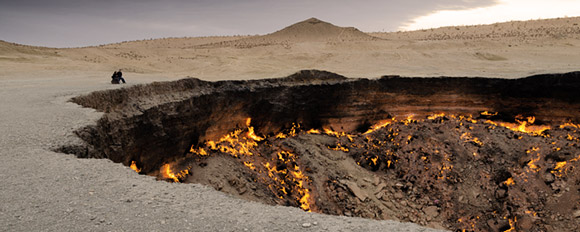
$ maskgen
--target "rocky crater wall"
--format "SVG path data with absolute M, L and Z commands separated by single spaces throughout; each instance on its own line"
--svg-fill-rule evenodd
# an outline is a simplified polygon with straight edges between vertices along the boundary
M 402 118 L 411 115 L 418 117 L 443 112 L 450 114 L 478 114 L 483 111 L 499 112 L 495 119 L 511 122 L 516 115 L 536 116 L 536 124 L 572 122 L 580 122 L 580 72 L 541 75 L 518 79 L 468 78 L 449 77 L 431 78 L 411 78 L 395 76 L 386 76 L 376 79 L 352 79 L 324 71 L 306 70 L 285 78 L 261 80 L 208 82 L 193 78 L 113 90 L 101 91 L 71 99 L 75 103 L 105 112 L 105 116 L 95 125 L 80 129 L 76 132 L 87 144 L 86 149 L 76 149 L 75 153 L 81 157 L 107 158 L 128 165 L 133 160 L 142 160 L 144 172 L 157 170 L 162 163 L 188 152 L 190 147 L 205 140 L 214 139 L 244 125 L 247 118 L 251 118 L 257 134 L 269 134 L 291 127 L 293 123 L 299 123 L 305 128 L 316 128 L 329 127 L 337 131 L 364 131 L 381 120 L 392 118 Z

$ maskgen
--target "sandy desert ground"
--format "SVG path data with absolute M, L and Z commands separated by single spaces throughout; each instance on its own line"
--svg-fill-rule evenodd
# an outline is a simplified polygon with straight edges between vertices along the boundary
M 535 74 L 580 71 L 580 17 L 505 23 L 481 26 L 454 27 L 408 32 L 380 33 L 364 33 L 352 28 L 341 28 L 312 18 L 268 35 L 194 38 L 172 38 L 126 42 L 92 47 L 59 49 L 27 46 L 0 41 L 0 145 L 1 189 L 0 223 L 6 231 L 57 230 L 94 230 L 123 231 L 127 230 L 260 231 L 294 231 L 298 230 L 331 231 L 371 230 L 412 231 L 428 230 L 412 224 L 331 216 L 301 212 L 298 208 L 274 207 L 239 200 L 204 186 L 193 184 L 177 184 L 155 181 L 152 177 L 137 175 L 128 167 L 102 159 L 82 159 L 51 151 L 61 145 L 78 142 L 72 131 L 94 122 L 103 114 L 68 102 L 69 98 L 94 91 L 162 81 L 174 80 L 189 76 L 207 80 L 255 79 L 286 76 L 302 69 L 318 69 L 331 71 L 350 77 L 378 77 L 384 75 L 423 76 L 472 76 L 516 78 Z M 116 86 L 109 84 L 111 72 L 123 68 L 128 84 Z

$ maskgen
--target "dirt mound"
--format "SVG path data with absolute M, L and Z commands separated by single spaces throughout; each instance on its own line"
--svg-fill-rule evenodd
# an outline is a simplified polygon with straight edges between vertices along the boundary
M 577 167 L 580 157 L 579 125 L 569 124 L 535 133 L 519 131 L 488 121 L 494 117 L 486 113 L 476 118 L 452 115 L 432 115 L 427 118 L 393 120 L 379 128 L 365 132 L 340 133 L 327 129 L 312 129 L 295 127 L 270 136 L 245 136 L 252 131 L 250 127 L 196 147 L 182 160 L 171 167 L 175 170 L 187 170 L 189 177 L 169 178 L 166 173 L 159 173 L 160 178 L 189 183 L 202 183 L 242 198 L 272 204 L 295 206 L 305 210 L 337 215 L 355 216 L 378 219 L 396 219 L 439 228 L 474 231 L 506 231 L 510 229 L 520 231 L 575 231 L 579 227 L 574 213 L 580 212 L 577 204 L 569 204 L 580 199 L 579 185 L 580 173 Z
M 263 36 L 262 39 L 265 39 L 275 41 L 290 41 L 294 42 L 315 41 L 319 42 L 336 41 L 365 41 L 374 39 L 375 38 L 366 34 L 353 27 L 339 27 L 315 18 L 311 18 L 292 25 L 271 34 Z
M 289 46 L 294 43 L 315 42 L 325 42 L 330 43 L 352 41 L 365 41 L 378 40 L 378 38 L 369 35 L 353 27 L 340 27 L 320 20 L 315 18 L 312 18 L 302 21 L 270 34 L 252 37 L 234 41 L 228 41 L 220 43 L 204 45 L 199 47 L 232 46 L 240 48 L 247 48 L 251 47 L 276 45 Z

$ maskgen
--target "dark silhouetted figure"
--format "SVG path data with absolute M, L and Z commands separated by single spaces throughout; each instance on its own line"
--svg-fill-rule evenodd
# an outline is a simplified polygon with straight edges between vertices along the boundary
M 122 81 L 124 85 L 126 82 L 124 78 L 122 76 L 122 70 L 120 69 L 117 71 L 116 71 L 113 73 L 111 83 L 114 84 L 120 84 L 121 80 Z

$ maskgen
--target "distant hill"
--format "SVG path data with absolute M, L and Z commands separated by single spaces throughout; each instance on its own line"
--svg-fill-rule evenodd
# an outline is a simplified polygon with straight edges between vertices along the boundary
M 8 42 L 1 40 L 0 41 L 0 54 L 5 55 L 22 55 L 26 54 L 31 55 L 52 55 L 56 49 L 43 47 L 32 46 L 24 45 Z
M 340 27 L 320 20 L 315 18 L 311 18 L 304 21 L 302 21 L 275 32 L 261 37 L 261 38 L 276 41 L 285 41 L 285 40 L 294 42 L 313 41 L 323 42 L 330 41 L 347 41 L 368 40 L 372 40 L 375 38 L 368 35 L 353 27 Z
M 270 34 L 259 36 L 255 36 L 238 40 L 223 42 L 218 44 L 204 45 L 207 46 L 233 46 L 243 48 L 259 46 L 276 45 L 285 45 L 293 43 L 310 42 L 343 42 L 380 40 L 377 38 L 369 35 L 353 27 L 340 27 L 327 22 L 322 21 L 316 18 L 312 18 L 296 23 Z

